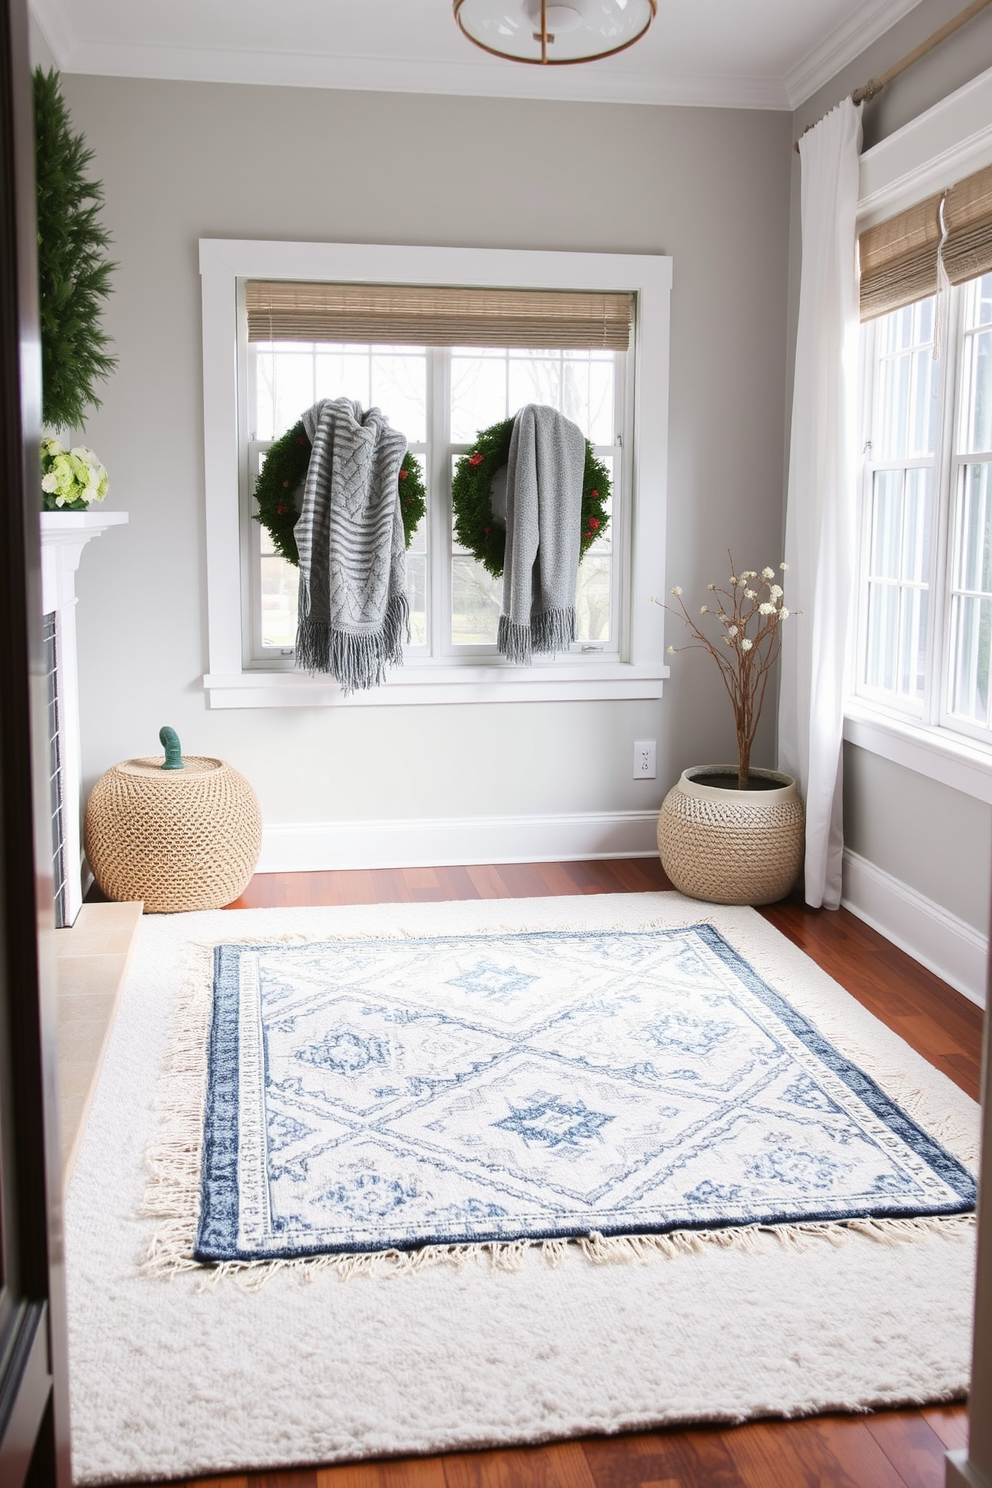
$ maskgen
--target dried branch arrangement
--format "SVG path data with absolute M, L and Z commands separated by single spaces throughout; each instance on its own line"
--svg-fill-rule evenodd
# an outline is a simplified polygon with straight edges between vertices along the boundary
M 784 592 L 773 568 L 737 571 L 729 553 L 731 572 L 726 590 L 713 583 L 707 585 L 713 599 L 699 608 L 699 620 L 685 607 L 681 585 L 670 590 L 679 607 L 664 604 L 652 595 L 652 602 L 683 619 L 693 638 L 687 646 L 666 648 L 671 655 L 683 650 L 704 649 L 714 658 L 733 708 L 738 748 L 738 790 L 748 790 L 751 751 L 765 699 L 769 677 L 781 650 L 780 624 L 791 615 L 784 602 Z M 700 627 L 706 624 L 717 627 L 714 638 Z M 781 563 L 778 570 L 784 575 L 789 565 Z

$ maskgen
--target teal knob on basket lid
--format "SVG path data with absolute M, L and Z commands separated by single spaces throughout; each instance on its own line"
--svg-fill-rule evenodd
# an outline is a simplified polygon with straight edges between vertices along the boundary
M 178 735 L 174 729 L 168 726 L 160 728 L 159 738 L 165 752 L 165 758 L 162 768 L 166 770 L 179 770 L 185 768 Z

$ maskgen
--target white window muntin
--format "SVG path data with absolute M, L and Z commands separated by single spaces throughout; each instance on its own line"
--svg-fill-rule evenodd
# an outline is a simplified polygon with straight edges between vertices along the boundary
M 413 639 L 405 648 L 406 659 L 444 658 L 453 662 L 496 657 L 495 641 L 474 643 L 456 639 L 452 625 L 454 568 L 465 552 L 455 546 L 452 529 L 451 474 L 456 458 L 472 449 L 471 443 L 451 441 L 451 376 L 453 366 L 481 350 L 474 348 L 382 348 L 382 353 L 424 362 L 425 418 L 427 438 L 409 442 L 408 450 L 419 458 L 428 492 L 428 510 L 414 546 L 425 550 L 427 608 L 424 640 Z M 269 349 L 268 343 L 250 343 L 245 347 L 247 415 L 243 422 L 248 454 L 241 459 L 243 540 L 246 550 L 244 624 L 246 666 L 293 667 L 296 573 L 278 557 L 271 559 L 272 573 L 286 593 L 281 636 L 273 639 L 272 626 L 266 626 L 262 566 L 271 548 L 265 532 L 253 518 L 254 504 L 251 495 L 264 454 L 283 430 L 274 426 L 293 417 L 285 403 L 274 419 L 257 420 L 259 370 L 270 362 L 277 390 L 279 371 L 296 360 L 305 376 L 294 378 L 293 410 L 327 394 L 318 377 L 318 358 L 329 353 L 372 365 L 372 347 L 339 348 L 307 343 Z M 614 438 L 594 444 L 595 453 L 612 467 L 612 517 L 603 547 L 594 544 L 579 571 L 579 600 L 583 599 L 583 580 L 589 582 L 594 562 L 608 556 L 609 614 L 606 637 L 579 634 L 571 654 L 618 654 L 623 592 L 622 535 L 625 529 L 626 450 L 631 443 L 625 419 L 628 372 L 634 354 L 609 352 L 598 360 L 610 360 L 613 395 L 605 420 Z M 512 360 L 524 360 L 526 354 L 496 348 L 482 354 L 506 365 L 504 408 L 483 420 L 488 424 L 514 412 L 509 384 Z M 360 399 L 366 406 L 376 398 L 367 388 Z M 559 362 L 576 360 L 574 353 L 558 353 Z M 357 384 L 344 390 L 347 396 L 363 392 Z
M 385 706 L 466 702 L 660 698 L 665 677 L 663 611 L 647 602 L 664 571 L 667 465 L 671 260 L 663 256 L 567 253 L 524 250 L 424 248 L 369 245 L 203 239 L 200 243 L 203 318 L 204 419 L 209 667 L 203 681 L 210 707 L 305 706 Z M 453 668 L 441 658 L 415 658 L 390 673 L 383 688 L 344 699 L 337 683 L 278 666 L 252 670 L 245 665 L 242 615 L 248 566 L 241 538 L 241 492 L 248 490 L 247 469 L 242 470 L 240 452 L 248 447 L 239 423 L 247 408 L 246 357 L 231 354 L 246 333 L 238 282 L 251 278 L 625 291 L 635 295 L 638 308 L 637 350 L 627 377 L 627 422 L 633 434 L 623 453 L 626 502 L 618 538 L 622 544 L 620 567 L 623 599 L 618 628 L 619 654 L 576 654 L 526 668 L 487 664 Z
M 864 327 L 862 372 L 863 462 L 856 686 L 858 695 L 885 710 L 992 744 L 992 691 L 988 658 L 992 632 L 992 553 L 986 551 L 985 570 L 978 585 L 962 566 L 977 555 L 965 540 L 966 514 L 973 509 L 966 487 L 970 471 L 980 474 L 983 531 L 988 535 L 992 484 L 992 436 L 987 402 L 984 409 L 986 425 L 976 441 L 975 355 L 970 352 L 980 336 L 992 343 L 992 323 L 980 322 L 980 288 L 992 275 L 949 290 L 944 311 L 941 356 L 936 362 L 925 343 L 919 347 L 930 358 L 935 384 L 937 409 L 930 451 L 888 448 L 879 421 L 885 348 L 879 344 L 892 317 L 880 317 Z M 879 483 L 897 476 L 918 481 L 928 472 L 931 480 L 929 520 L 918 519 L 927 556 L 914 576 L 901 572 L 891 586 L 900 590 L 900 605 L 893 609 L 901 640 L 912 630 L 913 609 L 906 596 L 914 592 L 926 596 L 928 615 L 917 631 L 925 659 L 920 687 L 878 686 L 871 667 L 873 589 L 879 582 L 870 570 L 878 531 L 874 520 Z M 984 647 L 985 688 L 983 698 L 973 664 Z M 899 506 L 902 539 L 913 513 L 904 498 Z M 930 300 L 906 309 L 916 314 Z M 962 697 L 972 704 L 966 713 L 961 707 Z

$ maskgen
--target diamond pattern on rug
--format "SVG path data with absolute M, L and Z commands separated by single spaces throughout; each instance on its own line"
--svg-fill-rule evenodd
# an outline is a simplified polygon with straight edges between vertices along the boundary
M 201 1261 L 246 1260 L 470 1242 L 663 1232 L 674 1229 L 962 1213 L 975 1205 L 973 1177 L 760 977 L 709 924 L 655 931 L 545 932 L 287 945 L 217 946 L 197 1254 Z

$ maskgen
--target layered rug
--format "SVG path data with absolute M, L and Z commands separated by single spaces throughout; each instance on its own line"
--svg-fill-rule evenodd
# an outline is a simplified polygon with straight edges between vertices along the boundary
M 67 1200 L 74 1472 L 78 1482 L 112 1482 L 506 1444 L 662 1425 L 956 1399 L 967 1387 L 977 1108 L 752 910 L 709 907 L 672 893 L 526 901 L 212 913 L 145 919 Z

